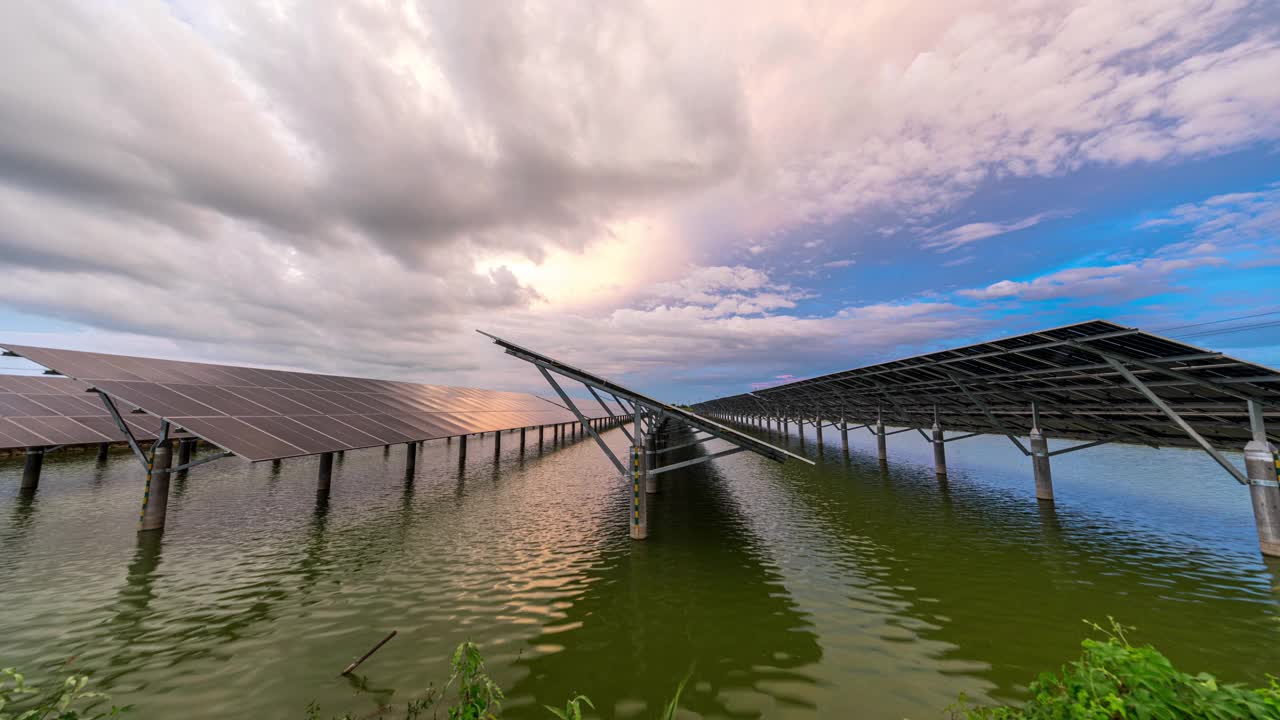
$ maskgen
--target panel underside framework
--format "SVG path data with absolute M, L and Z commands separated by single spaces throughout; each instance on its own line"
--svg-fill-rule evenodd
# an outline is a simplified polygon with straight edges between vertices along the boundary
M 1121 365 L 1215 447 L 1238 450 L 1251 439 L 1247 400 L 1254 399 L 1262 406 L 1273 428 L 1280 406 L 1280 372 L 1108 321 L 1092 321 L 820 376 L 776 387 L 700 403 L 696 408 L 703 412 L 835 422 L 843 418 L 853 426 L 882 420 L 888 426 L 927 428 L 936 420 L 946 431 L 1024 435 L 1032 426 L 1033 403 L 1037 409 L 1040 428 L 1049 436 L 1094 441 L 1103 440 L 1163 446 L 1195 446 L 1194 440 L 1115 366 Z

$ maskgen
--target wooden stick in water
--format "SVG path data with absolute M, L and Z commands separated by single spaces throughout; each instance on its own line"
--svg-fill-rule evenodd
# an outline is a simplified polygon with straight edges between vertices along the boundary
M 386 643 L 396 635 L 398 631 L 393 630 L 361 657 L 353 662 L 342 671 L 341 675 L 344 676 L 352 672 Z

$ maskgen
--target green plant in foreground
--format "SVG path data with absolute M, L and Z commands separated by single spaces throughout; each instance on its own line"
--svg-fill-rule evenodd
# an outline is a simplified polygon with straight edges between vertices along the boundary
M 503 692 L 485 671 L 484 661 L 479 649 L 473 642 L 468 641 L 459 645 L 455 651 L 452 660 L 453 673 L 445 687 L 445 691 L 456 682 L 458 690 L 458 703 L 449 708 L 449 720 L 488 720 L 496 717 L 504 697 Z
M 962 697 L 959 705 L 951 708 L 953 718 L 972 720 L 1114 720 L 1118 719 L 1171 720 L 1186 718 L 1211 718 L 1217 720 L 1274 720 L 1280 718 L 1280 685 L 1271 677 L 1266 688 L 1252 689 L 1236 684 L 1221 684 L 1209 673 L 1191 675 L 1177 670 L 1166 657 L 1150 645 L 1133 646 L 1125 636 L 1125 628 L 1111 619 L 1111 629 L 1088 623 L 1106 639 L 1084 639 L 1082 657 L 1063 667 L 1059 676 L 1050 672 L 1042 673 L 1029 687 L 1033 697 L 1022 707 L 973 708 L 967 705 Z
M 1209 718 L 1213 720 L 1280 720 L 1280 683 L 1272 677 L 1267 687 L 1255 689 L 1221 683 L 1207 673 L 1192 675 L 1176 670 L 1167 658 L 1151 646 L 1133 646 L 1125 636 L 1125 629 L 1112 619 L 1110 630 L 1090 623 L 1104 638 L 1083 640 L 1081 658 L 1062 667 L 1059 674 L 1044 673 L 1029 686 L 1033 697 L 1022 707 L 972 707 L 962 700 L 949 710 L 952 720 L 1171 720 L 1185 718 Z M 85 691 L 88 676 L 74 675 L 51 685 L 28 685 L 22 675 L 10 668 L 0 670 L 0 720 L 93 720 L 117 716 L 132 708 L 113 707 L 104 712 L 97 709 L 110 700 L 103 694 Z M 452 688 L 456 688 L 456 701 L 447 711 L 449 720 L 496 720 L 505 696 L 487 673 L 481 652 L 473 642 L 463 642 L 453 654 L 451 675 L 441 694 L 431 688 L 423 699 L 411 701 L 404 707 L 406 720 L 427 716 Z M 558 720 L 582 720 L 585 709 L 596 709 L 589 697 L 579 694 L 566 701 L 564 709 L 545 706 Z M 661 720 L 674 720 L 690 674 L 682 680 L 660 716 Z M 320 708 L 314 702 L 307 707 L 307 720 L 320 720 Z
M 85 690 L 89 677 L 84 675 L 70 675 L 60 683 L 29 685 L 24 676 L 13 668 L 2 668 L 0 672 L 0 720 L 43 720 L 47 718 L 61 720 L 91 720 L 117 716 L 131 709 L 131 706 L 121 707 L 111 706 L 109 710 L 97 712 L 96 708 L 110 700 L 106 695 Z
M 581 705 L 585 704 L 592 709 L 595 709 L 594 705 L 589 698 L 583 695 L 577 695 L 566 702 L 565 710 L 561 710 L 552 706 L 546 705 L 543 706 L 561 720 L 582 720 L 582 712 Z

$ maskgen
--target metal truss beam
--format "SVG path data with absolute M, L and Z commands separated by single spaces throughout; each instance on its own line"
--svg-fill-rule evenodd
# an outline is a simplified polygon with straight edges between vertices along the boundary
M 1115 442 L 1117 438 L 1109 438 L 1081 444 L 1049 452 L 1050 457 L 1099 446 Z
M 1221 466 L 1225 469 L 1242 485 L 1249 485 L 1249 480 L 1245 475 L 1223 456 L 1188 423 L 1119 361 L 1113 358 L 1104 356 L 1108 363 L 1178 426 L 1194 441 Z
M 593 387 L 586 385 L 588 390 L 612 420 L 619 421 L 619 425 L 623 432 L 631 443 L 635 444 L 634 438 L 626 428 L 624 423 L 620 422 L 609 407 L 605 403 Z
M 649 475 L 655 475 L 682 468 L 704 463 L 714 459 L 721 458 L 741 452 L 748 449 L 740 446 L 736 446 L 729 449 L 689 460 L 678 462 L 647 471 Z
M 574 414 L 588 431 L 601 449 L 613 463 L 622 476 L 627 476 L 628 472 L 626 467 L 616 456 L 591 425 L 586 418 L 551 375 L 540 363 L 537 367 L 543 376 L 556 392 L 565 404 Z
M 148 468 L 150 464 L 147 454 L 143 452 L 129 427 L 124 421 L 113 401 L 107 394 L 99 390 L 95 390 L 115 422 L 119 430 L 123 433 L 128 444 L 135 455 L 144 468 Z
M 959 381 L 953 374 L 951 379 L 964 395 L 980 409 L 994 428 L 1009 439 L 1025 456 L 1030 456 L 1031 452 L 1015 437 L 1013 433 L 1006 429 L 995 416 L 987 405 L 975 397 L 966 386 Z
M 708 435 L 708 436 L 686 443 L 679 445 L 662 448 L 657 450 L 655 454 L 660 454 L 686 448 L 695 446 L 717 438 L 714 436 Z
M 192 467 L 200 465 L 233 456 L 233 453 L 224 450 L 224 452 L 204 458 L 189 462 L 169 469 L 170 473 L 174 473 L 187 470 Z

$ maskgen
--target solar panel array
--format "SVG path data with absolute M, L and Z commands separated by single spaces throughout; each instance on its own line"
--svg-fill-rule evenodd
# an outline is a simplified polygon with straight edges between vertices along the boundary
M 576 421 L 575 416 L 566 408 L 536 396 L 526 394 L 360 378 L 11 345 L 3 345 L 8 351 L 75 379 L 119 401 L 135 406 L 249 460 L 260 461 L 508 429 Z M 590 415 L 605 416 L 603 410 Z
M 695 408 L 711 413 L 835 419 L 845 417 L 852 424 L 874 422 L 879 413 L 888 425 L 924 428 L 932 425 L 936 406 L 940 426 L 949 431 L 1024 434 L 1031 428 L 1031 402 L 1038 404 L 1041 428 L 1051 436 L 1089 440 L 1112 440 L 1155 445 L 1195 446 L 1186 433 L 1152 403 L 1107 360 L 1120 362 L 1216 447 L 1239 450 L 1250 438 L 1246 398 L 1256 398 L 1266 407 L 1271 428 L 1280 427 L 1280 372 L 1139 330 L 1104 321 L 1092 321 L 820 376 L 776 387 L 700 403 Z
M 642 394 L 602 377 L 482 331 L 476 331 L 489 338 L 511 355 L 598 389 L 603 393 L 626 399 L 633 403 L 644 405 L 668 417 L 779 462 L 792 458 L 808 464 L 814 464 L 810 460 L 762 441 L 752 436 L 680 407 L 674 406 Z M 591 407 L 593 400 L 579 402 L 579 407 Z
M 124 436 L 96 395 L 87 394 L 87 386 L 71 378 L 0 375 L 0 449 L 78 445 L 125 440 Z M 120 410 L 137 439 L 154 439 L 159 428 L 158 420 L 132 414 L 133 405 L 124 405 Z

